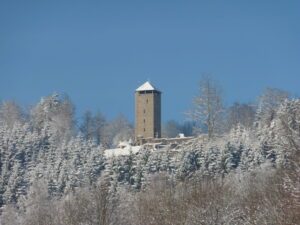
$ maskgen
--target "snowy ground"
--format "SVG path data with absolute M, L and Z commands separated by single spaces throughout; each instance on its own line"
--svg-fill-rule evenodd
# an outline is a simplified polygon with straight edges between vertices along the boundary
M 115 156 L 122 156 L 129 155 L 131 151 L 134 154 L 138 152 L 143 149 L 147 149 L 153 151 L 164 151 L 167 149 L 171 149 L 176 152 L 175 147 L 176 149 L 181 148 L 183 144 L 190 144 L 191 137 L 187 138 L 176 138 L 162 139 L 162 143 L 146 143 L 140 146 L 133 146 L 132 147 L 131 142 L 124 141 L 126 142 L 120 142 L 120 143 L 117 148 L 113 149 L 108 149 L 104 151 L 105 158 L 109 158 Z M 177 142 L 181 142 L 182 143 L 177 143 Z
M 105 156 L 105 157 L 109 158 L 114 156 L 118 156 L 129 155 L 130 153 L 131 152 L 135 154 L 136 153 L 140 151 L 141 147 L 142 146 L 137 146 L 125 145 L 127 146 L 123 146 L 115 149 L 109 149 L 105 150 L 104 154 Z

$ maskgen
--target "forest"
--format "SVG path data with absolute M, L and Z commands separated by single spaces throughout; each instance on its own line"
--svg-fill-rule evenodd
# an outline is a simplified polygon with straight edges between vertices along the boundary
M 218 83 L 209 77 L 203 77 L 199 84 L 199 92 L 193 100 L 193 107 L 186 112 L 187 121 L 182 123 L 172 120 L 163 124 L 163 137 L 175 137 L 179 132 L 195 138 L 174 148 L 169 147 L 156 151 L 143 146 L 139 152 L 123 156 L 105 157 L 104 151 L 115 147 L 121 141 L 133 140 L 133 125 L 122 115 L 110 121 L 100 112 L 94 113 L 87 111 L 78 122 L 75 118 L 75 107 L 68 96 L 55 94 L 43 97 L 35 106 L 25 109 L 13 101 L 3 101 L 0 106 L 0 225 L 171 225 L 188 225 L 279 224 L 300 224 L 300 99 L 283 90 L 268 87 L 251 103 L 235 103 L 226 107 L 223 101 L 222 89 Z

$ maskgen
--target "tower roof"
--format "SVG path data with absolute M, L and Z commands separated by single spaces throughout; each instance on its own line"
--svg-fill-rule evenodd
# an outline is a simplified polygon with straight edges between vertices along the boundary
M 156 91 L 160 92 L 159 90 L 148 81 L 146 82 L 138 88 L 136 90 L 137 92 L 142 91 Z

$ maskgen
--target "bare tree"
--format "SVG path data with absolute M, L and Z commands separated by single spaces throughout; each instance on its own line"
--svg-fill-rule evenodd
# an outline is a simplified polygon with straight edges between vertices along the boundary
M 106 124 L 107 123 L 105 118 L 103 114 L 101 112 L 97 112 L 93 119 L 94 133 L 94 137 L 95 139 L 97 144 L 100 144 L 101 140 L 102 135 L 103 137 L 104 128 Z
M 92 140 L 96 141 L 97 144 L 100 144 L 100 141 L 102 137 L 104 128 L 106 125 L 106 120 L 104 116 L 99 112 L 98 111 L 94 117 L 90 111 L 86 111 L 83 117 L 83 120 L 81 125 L 79 129 L 83 135 L 86 140 Z
M 252 105 L 243 103 L 243 104 L 235 102 L 232 106 L 228 108 L 227 113 L 227 126 L 229 130 L 234 127 L 235 127 L 239 124 L 243 125 L 244 127 L 248 128 L 252 127 L 255 117 L 255 107 Z
M 199 85 L 199 91 L 198 95 L 194 98 L 193 105 L 193 109 L 188 114 L 189 117 L 197 123 L 199 127 L 204 125 L 207 130 L 208 135 L 209 139 L 213 138 L 216 133 L 220 127 L 221 123 L 222 114 L 223 110 L 222 93 L 220 86 L 213 80 L 211 76 L 206 75 L 201 78 Z
M 83 135 L 86 140 L 91 140 L 93 137 L 93 116 L 91 112 L 92 111 L 86 111 L 83 116 L 83 120 L 82 124 L 79 129 Z
M 168 121 L 168 122 L 164 124 L 162 131 L 164 137 L 172 138 L 176 137 L 180 132 L 181 134 L 181 128 L 179 123 L 173 120 L 172 120 Z
M 125 116 L 121 114 L 116 118 L 110 122 L 106 124 L 106 125 L 103 129 L 103 134 L 101 137 L 101 144 L 106 148 L 112 147 L 118 145 L 120 141 L 127 141 L 133 138 L 133 128 L 129 121 L 127 120 Z

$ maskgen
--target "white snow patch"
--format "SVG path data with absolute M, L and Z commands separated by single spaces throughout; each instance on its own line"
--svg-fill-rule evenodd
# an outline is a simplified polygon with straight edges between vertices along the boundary
M 110 149 L 105 150 L 104 153 L 105 157 L 109 158 L 115 156 L 122 156 L 129 155 L 131 151 L 134 154 L 140 151 L 141 147 L 142 146 L 135 146 L 127 145 L 126 147 L 122 146 L 122 148 Z

